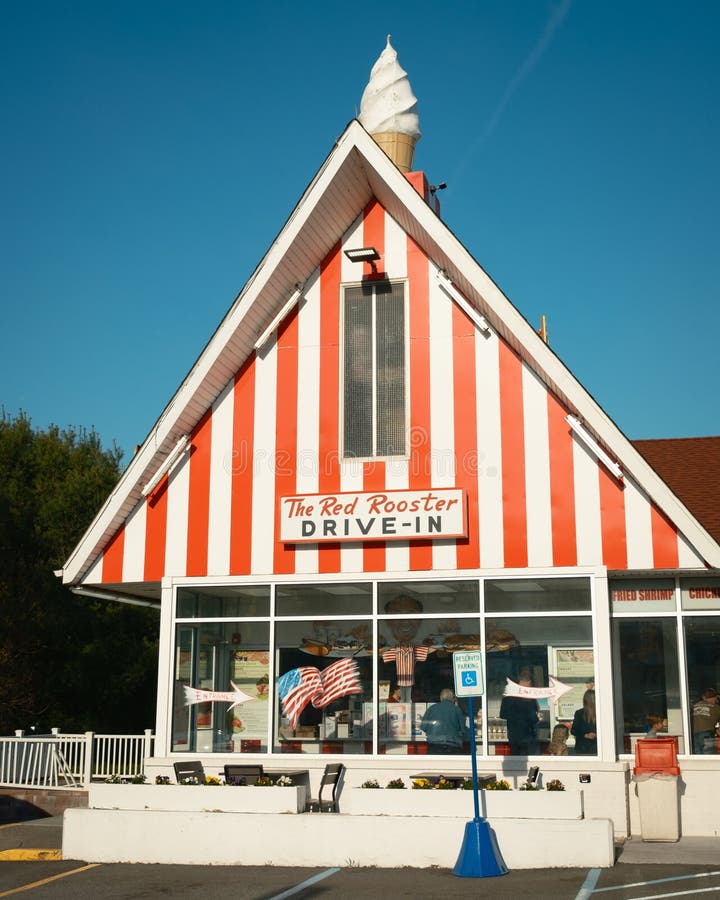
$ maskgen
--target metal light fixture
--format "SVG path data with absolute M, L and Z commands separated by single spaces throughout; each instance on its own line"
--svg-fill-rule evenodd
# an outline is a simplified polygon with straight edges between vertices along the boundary
M 296 283 L 294 291 L 288 300 L 256 341 L 254 347 L 256 351 L 260 351 L 267 342 L 272 334 L 296 304 L 301 298 L 304 286 L 302 283 Z
M 142 496 L 146 497 L 151 494 L 162 478 L 167 473 L 171 470 L 184 452 L 188 451 L 191 447 L 190 440 L 190 436 L 186 434 L 180 438 L 176 445 L 170 453 L 165 459 L 158 470 L 142 490 Z
M 480 330 L 486 334 L 491 332 L 490 326 L 486 319 L 463 297 L 447 276 L 442 270 L 437 270 L 437 276 L 438 282 L 442 288 L 458 305 Z
M 624 476 L 623 472 L 619 464 L 608 455 L 589 433 L 581 422 L 573 415 L 569 414 L 566 419 L 572 430 L 582 441 L 618 480 L 623 480 Z
M 344 252 L 348 259 L 352 262 L 364 262 L 371 263 L 376 261 L 381 258 L 380 254 L 375 247 L 362 247 L 364 248 L 350 249 L 346 249 Z

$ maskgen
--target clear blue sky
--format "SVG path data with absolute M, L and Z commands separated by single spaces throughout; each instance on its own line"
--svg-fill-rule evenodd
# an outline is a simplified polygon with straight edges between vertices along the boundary
M 389 32 L 419 102 L 422 137 L 414 160 L 433 182 L 446 181 L 442 217 L 525 316 L 534 324 L 547 315 L 551 346 L 630 438 L 720 435 L 720 189 L 718 166 L 720 159 L 720 3 L 667 0 L 502 0 L 335 3 L 125 0 L 121 2 L 26 0 L 1 4 L 0 75 L 3 96 L 0 147 L 0 401 L 9 415 L 24 409 L 35 425 L 95 427 L 107 447 L 115 441 L 129 456 L 147 434 L 357 108 L 369 74 Z

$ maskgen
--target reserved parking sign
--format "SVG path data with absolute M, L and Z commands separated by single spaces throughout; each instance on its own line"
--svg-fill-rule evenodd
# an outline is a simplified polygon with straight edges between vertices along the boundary
M 455 693 L 457 697 L 480 696 L 484 694 L 484 687 L 482 667 L 482 653 L 478 651 L 468 651 L 453 653 L 453 664 L 455 687 Z

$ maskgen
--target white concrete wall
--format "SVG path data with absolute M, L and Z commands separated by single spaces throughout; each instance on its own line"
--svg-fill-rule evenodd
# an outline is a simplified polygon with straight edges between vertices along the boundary
M 466 824 L 461 819 L 438 817 L 373 817 L 326 814 L 282 815 L 104 810 L 66 810 L 63 831 L 63 858 L 102 863 L 125 862 L 199 865 L 372 866 L 395 868 L 398 864 L 398 846 L 405 848 L 403 863 L 415 867 L 453 868 L 461 848 Z M 509 869 L 561 867 L 612 867 L 614 860 L 612 824 L 607 820 L 544 820 L 540 829 L 537 820 L 509 819 L 490 821 L 503 859 Z
M 582 790 L 584 799 L 584 817 L 612 820 L 616 839 L 629 836 L 628 790 L 632 762 L 603 763 L 578 757 L 553 758 L 547 757 L 535 761 L 540 767 L 543 783 L 556 778 L 561 780 L 568 790 Z M 347 767 L 343 782 L 343 790 L 359 786 L 367 780 L 375 777 L 383 788 L 389 780 L 400 777 L 410 786 L 410 776 L 425 771 L 441 771 L 447 774 L 470 772 L 470 760 L 443 760 L 421 756 L 386 756 L 381 758 L 363 757 L 279 755 L 272 757 L 243 757 L 243 762 L 260 762 L 268 768 L 307 768 L 310 773 L 311 796 L 316 796 L 325 764 L 332 762 L 343 762 Z M 518 789 L 527 777 L 527 765 L 519 765 L 508 757 L 497 757 L 478 761 L 478 771 L 508 779 L 514 789 Z M 151 781 L 158 774 L 169 775 L 174 782 L 173 758 L 156 758 L 146 760 L 145 770 Z M 207 774 L 216 774 L 222 770 L 224 763 L 238 762 L 238 755 L 223 757 L 205 757 L 203 761 Z M 580 775 L 588 773 L 591 778 L 590 783 L 580 783 Z M 345 811 L 342 792 L 340 798 L 340 811 Z
M 537 760 L 544 782 L 558 777 L 569 790 L 583 790 L 585 818 L 611 819 L 616 839 L 641 834 L 638 800 L 632 778 L 633 761 L 629 760 L 606 763 L 574 757 Z M 469 762 L 431 760 L 421 756 L 409 757 L 362 758 L 286 756 L 277 756 L 257 759 L 269 768 L 308 768 L 310 772 L 311 794 L 316 797 L 323 769 L 328 762 L 344 762 L 347 767 L 343 788 L 359 787 L 368 778 L 376 778 L 383 787 L 392 778 L 403 777 L 409 787 L 411 775 L 424 771 L 467 772 L 471 766 Z M 683 836 L 720 836 L 720 817 L 716 804 L 717 792 L 720 776 L 717 758 L 680 759 L 680 829 Z M 503 757 L 478 762 L 479 771 L 508 779 L 515 789 L 526 779 L 527 767 L 518 767 Z M 168 775 L 174 780 L 172 759 L 156 757 L 146 760 L 146 771 L 151 781 L 157 773 Z M 225 762 L 238 762 L 238 757 L 205 757 L 207 774 L 218 774 Z M 590 774 L 591 783 L 580 783 L 580 774 Z M 254 763 L 255 758 L 242 759 Z M 342 793 L 339 803 L 343 811 Z

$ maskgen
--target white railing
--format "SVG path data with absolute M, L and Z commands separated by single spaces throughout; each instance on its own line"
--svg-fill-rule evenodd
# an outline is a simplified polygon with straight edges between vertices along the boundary
M 21 731 L 13 737 L 0 737 L 0 787 L 86 788 L 92 780 L 104 780 L 113 775 L 126 779 L 143 773 L 145 758 L 151 755 L 154 737 L 149 729 L 142 735 L 99 735 L 92 732 L 73 735 L 60 733 L 58 729 L 53 729 L 51 735 L 26 737 Z

